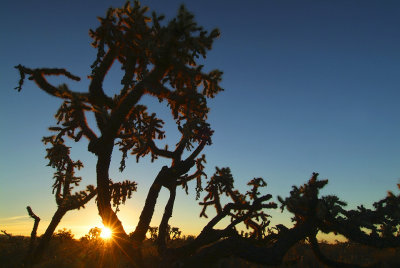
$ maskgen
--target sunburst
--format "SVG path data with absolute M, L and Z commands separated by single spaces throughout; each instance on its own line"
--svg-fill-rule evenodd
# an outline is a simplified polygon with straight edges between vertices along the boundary
M 110 239 L 112 236 L 112 230 L 106 227 L 103 227 L 101 231 L 100 237 L 103 239 Z

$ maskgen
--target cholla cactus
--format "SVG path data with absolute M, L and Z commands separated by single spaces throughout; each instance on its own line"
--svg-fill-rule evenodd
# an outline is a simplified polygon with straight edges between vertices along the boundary
M 86 202 L 97 195 L 97 207 L 104 225 L 113 228 L 115 237 L 113 241 L 132 262 L 140 259 L 140 245 L 148 230 L 160 190 L 164 186 L 170 193 L 158 230 L 157 244 L 162 257 L 169 257 L 173 260 L 185 257 L 219 256 L 230 253 L 257 263 L 277 265 L 286 253 L 296 242 L 309 238 L 317 255 L 321 256 L 315 240 L 315 234 L 319 231 L 340 233 L 357 242 L 384 247 L 399 245 L 399 196 L 391 194 L 385 199 L 376 203 L 373 211 L 360 206 L 357 210 L 344 210 L 345 203 L 334 196 L 319 197 L 319 192 L 328 181 L 318 180 L 315 172 L 309 182 L 301 187 L 294 187 L 287 199 L 279 198 L 281 205 L 294 215 L 295 226 L 291 229 L 278 224 L 276 234 L 266 234 L 265 230 L 269 224 L 269 216 L 265 211 L 276 207 L 269 194 L 261 195 L 260 189 L 267 184 L 260 177 L 249 182 L 250 190 L 243 194 L 235 190 L 233 177 L 228 168 L 217 169 L 204 189 L 208 193 L 200 204 L 203 208 L 200 215 L 207 218 L 206 209 L 210 206 L 215 206 L 216 214 L 203 229 L 200 235 L 189 244 L 177 249 L 166 249 L 166 241 L 169 235 L 168 223 L 173 211 L 178 185 L 188 192 L 188 181 L 196 180 L 196 198 L 203 188 L 200 181 L 205 177 L 204 169 L 205 157 L 200 155 L 205 146 L 210 145 L 213 131 L 207 121 L 209 110 L 207 101 L 223 90 L 220 85 L 222 72 L 218 70 L 205 72 L 199 58 L 204 58 L 219 34 L 219 30 L 206 31 L 194 21 L 194 17 L 183 5 L 175 18 L 166 23 L 155 12 L 147 14 L 148 9 L 136 1 L 119 8 L 110 8 L 96 29 L 89 31 L 97 54 L 91 66 L 90 83 L 87 92 L 70 90 L 66 84 L 54 85 L 46 78 L 57 75 L 79 82 L 79 77 L 62 68 L 31 68 L 21 65 L 15 66 L 21 76 L 16 90 L 20 91 L 26 78 L 36 83 L 41 90 L 63 101 L 56 114 L 57 126 L 50 128 L 55 134 L 43 140 L 50 145 L 47 151 L 48 164 L 56 169 L 53 188 L 58 208 L 48 229 L 51 234 L 66 211 L 83 207 Z M 132 154 L 138 160 L 150 154 L 152 161 L 162 156 L 172 162 L 160 170 L 150 189 L 136 229 L 130 241 L 117 214 L 118 208 L 136 190 L 137 184 L 131 181 L 113 182 L 108 175 L 113 151 L 116 144 L 122 152 L 120 171 L 125 170 L 128 154 Z M 81 162 L 70 160 L 69 149 L 63 141 L 68 138 L 78 143 L 83 138 L 88 140 L 88 151 L 94 154 L 97 159 L 96 168 L 96 186 L 88 186 L 86 190 L 72 193 L 73 187 L 81 182 L 81 178 L 75 175 L 75 170 L 83 166 Z M 180 134 L 179 141 L 173 146 L 160 148 L 158 141 L 164 139 L 163 120 L 149 111 L 140 101 L 146 95 L 151 96 L 168 106 Z M 120 88 L 108 96 L 102 86 L 108 72 L 117 61 L 121 65 L 122 75 Z M 250 231 L 247 239 L 238 235 L 236 227 L 239 223 L 244 223 Z M 226 217 L 232 221 L 223 229 L 215 229 L 216 224 Z M 222 205 L 221 195 L 226 196 L 230 203 Z M 86 118 L 89 113 L 94 114 L 95 124 Z M 371 233 L 365 233 L 360 228 L 369 228 Z
M 150 240 L 155 241 L 157 239 L 158 235 L 158 227 L 150 227 L 149 226 L 148 231 L 150 235 Z
M 248 185 L 253 187 L 245 194 L 241 194 L 238 190 L 234 190 L 234 180 L 229 168 L 224 168 L 220 169 L 217 167 L 214 175 L 213 175 L 205 188 L 207 194 L 204 198 L 203 202 L 198 203 L 203 207 L 199 217 L 207 217 L 206 210 L 208 206 L 213 205 L 217 213 L 217 214 L 203 230 L 204 234 L 211 231 L 213 227 L 225 217 L 231 217 L 231 223 L 224 229 L 227 233 L 234 229 L 237 224 L 243 222 L 247 228 L 253 230 L 248 235 L 253 238 L 261 239 L 264 235 L 269 222 L 268 217 L 270 217 L 263 209 L 269 209 L 276 208 L 277 205 L 273 202 L 266 203 L 273 197 L 269 194 L 260 196 L 259 188 L 268 186 L 262 178 L 256 178 L 250 181 Z M 220 196 L 224 194 L 229 197 L 232 202 L 222 206 Z
M 47 152 L 46 157 L 49 161 L 48 165 L 56 169 L 56 171 L 53 176 L 54 180 L 53 186 L 53 194 L 55 194 L 56 202 L 59 208 L 66 211 L 75 209 L 79 209 L 95 196 L 96 190 L 94 186 L 88 184 L 86 191 L 81 191 L 72 193 L 73 188 L 79 185 L 82 179 L 83 178 L 75 176 L 75 169 L 81 169 L 84 165 L 79 161 L 73 161 L 70 157 L 70 148 L 65 145 L 62 137 L 60 134 L 56 136 L 43 137 L 43 142 L 52 146 L 46 149 Z
M 286 199 L 278 198 L 281 203 L 281 209 L 285 208 L 295 216 L 291 219 L 298 225 L 306 223 L 310 223 L 313 230 L 307 235 L 312 246 L 312 248 L 317 257 L 324 263 L 331 266 L 353 266 L 350 264 L 345 264 L 329 259 L 320 251 L 316 237 L 317 232 L 320 231 L 327 233 L 332 232 L 343 235 L 351 241 L 370 246 L 379 248 L 392 247 L 400 247 L 400 241 L 399 231 L 400 225 L 400 195 L 397 196 L 390 192 L 386 198 L 373 204 L 375 209 L 367 209 L 361 205 L 355 210 L 345 210 L 346 203 L 340 200 L 337 196 L 331 195 L 319 197 L 319 191 L 329 182 L 326 180 L 317 180 L 318 173 L 314 173 L 309 182 L 300 187 L 293 186 L 290 196 Z

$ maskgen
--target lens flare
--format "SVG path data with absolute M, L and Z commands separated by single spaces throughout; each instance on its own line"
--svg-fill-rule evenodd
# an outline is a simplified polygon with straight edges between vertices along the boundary
M 107 228 L 108 227 L 103 227 L 101 231 L 100 237 L 103 239 L 107 239 L 111 238 L 112 234 L 112 233 L 111 229 Z

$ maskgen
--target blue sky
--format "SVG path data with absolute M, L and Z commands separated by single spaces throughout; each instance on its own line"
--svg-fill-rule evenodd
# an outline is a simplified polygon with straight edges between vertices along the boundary
M 216 41 L 205 62 L 206 68 L 224 70 L 222 86 L 226 89 L 210 102 L 211 111 L 209 120 L 214 131 L 213 145 L 205 149 L 207 160 L 207 172 L 211 177 L 215 166 L 231 168 L 238 188 L 244 190 L 246 182 L 254 177 L 263 177 L 268 183 L 267 192 L 277 195 L 287 196 L 291 186 L 304 183 L 314 170 L 330 181 L 324 193 L 337 195 L 353 206 L 362 203 L 368 205 L 385 196 L 387 190 L 394 190 L 400 179 L 400 93 L 399 89 L 400 81 L 400 3 L 395 1 L 256 1 L 141 1 L 153 10 L 172 18 L 182 2 L 194 13 L 199 24 L 210 30 L 218 26 L 222 36 Z M 96 16 L 103 16 L 110 5 L 121 6 L 125 1 L 5 1 L 0 10 L 0 125 L 0 227 L 17 233 L 28 234 L 32 223 L 26 215 L 25 206 L 29 204 L 42 219 L 40 233 L 56 209 L 51 190 L 53 170 L 45 166 L 45 150 L 40 138 L 48 134 L 47 128 L 55 123 L 53 115 L 61 102 L 40 91 L 32 82 L 27 81 L 21 93 L 12 90 L 18 83 L 18 72 L 12 67 L 21 64 L 31 67 L 63 67 L 84 79 L 80 82 L 53 79 L 54 83 L 67 82 L 73 90 L 87 90 L 87 76 L 96 52 L 90 45 L 88 30 L 97 26 Z M 129 232 L 134 227 L 143 204 L 148 188 L 161 166 L 169 162 L 161 160 L 151 165 L 147 158 L 137 165 L 132 157 L 127 170 L 121 175 L 117 170 L 119 159 L 116 152 L 111 176 L 116 180 L 135 179 L 139 184 L 139 190 L 121 212 L 121 217 Z M 190 196 L 179 194 L 171 224 L 182 228 L 185 233 L 196 233 L 206 221 L 198 218 L 200 208 L 195 201 L 192 187 Z M 93 201 L 86 210 L 69 213 L 60 226 L 70 228 L 79 235 L 87 232 L 92 225 L 99 225 L 100 221 Z M 71 144 L 73 156 L 84 161 L 85 167 L 81 174 L 84 178 L 83 185 L 95 182 L 95 157 L 86 151 L 86 144 Z M 110 94 L 120 86 L 119 69 L 110 70 L 105 86 Z M 149 97 L 142 100 L 168 121 L 169 115 L 167 109 L 157 106 Z M 166 199 L 165 192 L 160 196 L 160 208 L 152 225 L 158 224 Z M 176 138 L 173 126 L 167 124 L 167 140 L 172 146 Z M 287 216 L 274 213 L 276 221 L 288 222 Z

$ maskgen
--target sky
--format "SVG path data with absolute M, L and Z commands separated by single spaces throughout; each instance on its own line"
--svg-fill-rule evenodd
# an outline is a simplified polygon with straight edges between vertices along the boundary
M 396 191 L 396 184 L 400 182 L 400 49 L 400 1 L 341 1 L 238 0 L 169 1 L 143 0 L 142 4 L 171 19 L 182 2 L 195 15 L 196 21 L 207 29 L 220 28 L 221 36 L 215 42 L 204 63 L 207 70 L 218 69 L 224 71 L 222 87 L 226 90 L 209 102 L 210 110 L 209 122 L 214 130 L 213 143 L 204 150 L 207 158 L 206 173 L 211 177 L 216 167 L 230 167 L 238 190 L 246 191 L 246 183 L 254 177 L 263 177 L 268 183 L 265 193 L 284 197 L 288 196 L 292 185 L 302 185 L 315 172 L 330 180 L 322 194 L 336 194 L 353 208 L 360 204 L 371 206 L 373 202 L 385 197 L 388 190 Z M 81 82 L 58 79 L 50 79 L 55 83 L 67 82 L 71 89 L 81 91 L 88 90 L 90 67 L 97 53 L 90 45 L 89 29 L 94 29 L 98 24 L 97 16 L 104 16 L 108 6 L 122 6 L 125 1 L 103 1 L 22 0 L 18 1 L 2 1 L 0 15 L 0 229 L 16 235 L 29 235 L 34 222 L 28 216 L 25 208 L 28 204 L 41 219 L 39 234 L 44 232 L 57 206 L 51 191 L 53 169 L 46 166 L 45 149 L 40 139 L 49 134 L 48 128 L 56 123 L 53 116 L 61 102 L 38 89 L 32 81 L 26 81 L 21 93 L 12 89 L 18 85 L 19 73 L 12 67 L 20 63 L 30 68 L 51 67 L 65 68 L 82 78 Z M 133 231 L 150 185 L 161 167 L 170 163 L 162 158 L 152 164 L 147 158 L 136 164 L 134 157 L 128 158 L 127 169 L 122 173 L 118 172 L 119 154 L 115 151 L 110 174 L 115 181 L 130 179 L 138 182 L 138 190 L 118 213 L 128 233 Z M 179 227 L 186 234 L 197 234 L 208 221 L 198 217 L 201 210 L 197 203 L 192 183 L 188 196 L 179 191 L 170 225 Z M 93 200 L 84 210 L 68 212 L 58 227 L 70 229 L 78 237 L 88 232 L 90 228 L 102 225 Z M 72 158 L 81 160 L 86 167 L 78 174 L 83 177 L 82 186 L 95 183 L 95 157 L 87 151 L 87 142 L 72 143 Z M 172 147 L 178 138 L 174 126 L 168 123 L 171 117 L 167 109 L 159 105 L 151 98 L 145 98 L 141 101 L 166 120 L 167 141 Z M 107 93 L 113 94 L 120 86 L 120 71 L 117 66 L 110 71 L 104 84 Z M 163 190 L 151 225 L 158 226 L 168 195 Z M 273 223 L 290 224 L 290 215 L 273 211 Z

